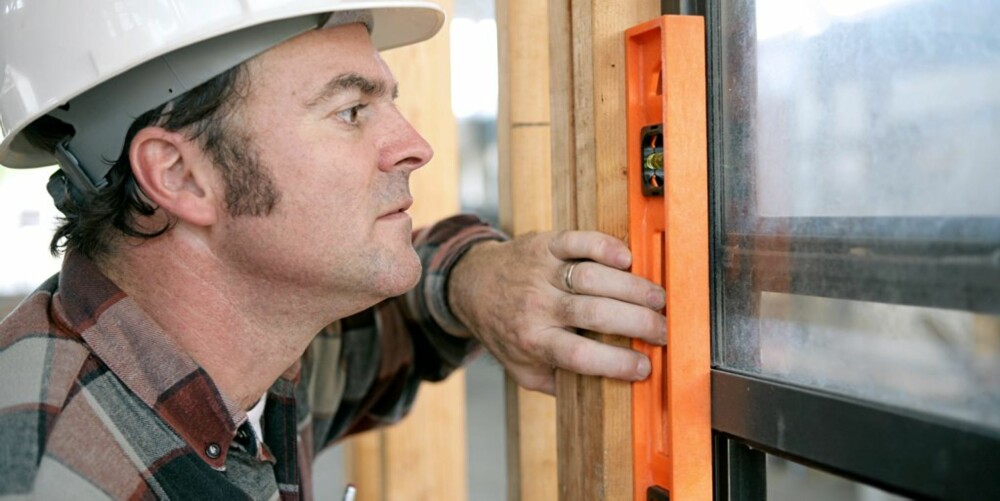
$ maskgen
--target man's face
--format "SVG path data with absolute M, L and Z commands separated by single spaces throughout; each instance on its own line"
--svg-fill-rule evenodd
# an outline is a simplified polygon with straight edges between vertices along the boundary
M 411 204 L 408 175 L 431 159 L 432 149 L 394 107 L 396 84 L 391 72 L 375 50 L 363 25 L 356 24 L 306 33 L 263 54 L 248 64 L 251 82 L 249 94 L 239 105 L 233 119 L 248 136 L 264 169 L 269 170 L 280 198 L 270 215 L 259 217 L 229 217 L 222 227 L 222 254 L 239 271 L 278 288 L 333 300 L 344 307 L 357 310 L 410 289 L 419 277 L 420 264 L 411 244 L 412 221 L 405 211 Z

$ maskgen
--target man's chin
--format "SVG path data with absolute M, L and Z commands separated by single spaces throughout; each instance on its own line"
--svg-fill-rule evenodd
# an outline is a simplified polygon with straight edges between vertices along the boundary
M 418 284 L 422 274 L 422 266 L 418 256 L 414 250 L 412 253 L 412 263 L 407 267 L 408 275 L 400 277 L 403 288 L 397 295 L 402 294 L 412 289 Z
M 401 250 L 399 257 L 387 269 L 381 270 L 381 285 L 378 289 L 380 293 L 388 297 L 400 296 L 410 290 L 418 284 L 421 277 L 422 267 L 418 256 L 412 247 L 408 246 Z

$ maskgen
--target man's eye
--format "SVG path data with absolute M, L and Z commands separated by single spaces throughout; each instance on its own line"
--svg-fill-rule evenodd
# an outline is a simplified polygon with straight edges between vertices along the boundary
M 350 125 L 358 125 L 359 113 L 368 105 L 360 104 L 352 107 L 348 109 L 338 112 L 336 115 Z

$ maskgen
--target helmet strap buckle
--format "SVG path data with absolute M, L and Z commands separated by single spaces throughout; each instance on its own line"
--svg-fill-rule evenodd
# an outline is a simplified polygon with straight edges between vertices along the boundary
M 100 188 L 107 184 L 106 179 L 99 185 L 94 183 L 75 155 L 69 149 L 69 137 L 58 143 L 55 147 L 53 153 L 61 170 L 53 175 L 48 182 L 47 189 L 54 200 L 57 207 L 62 211 L 66 204 L 68 197 L 72 198 L 75 205 L 81 205 L 94 196 Z

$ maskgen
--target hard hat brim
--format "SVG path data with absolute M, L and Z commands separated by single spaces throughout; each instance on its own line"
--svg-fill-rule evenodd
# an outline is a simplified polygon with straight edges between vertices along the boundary
M 301 3 L 305 7 L 292 9 L 264 9 L 256 15 L 243 15 L 234 23 L 217 25 L 215 29 L 177 37 L 169 43 L 160 44 L 130 58 L 119 58 L 121 62 L 92 62 L 97 71 L 85 81 L 70 82 L 41 102 L 38 89 L 30 86 L 30 78 L 21 78 L 19 83 L 23 88 L 13 85 L 0 90 L 0 133 L 4 134 L 0 147 L 0 165 L 15 168 L 28 168 L 55 165 L 55 158 L 49 153 L 37 149 L 20 134 L 27 125 L 50 112 L 140 66 L 215 38 L 262 25 L 293 18 L 303 18 L 335 11 L 363 9 L 371 11 L 373 21 L 371 32 L 372 43 L 378 50 L 386 50 L 427 40 L 437 33 L 446 21 L 444 11 L 431 1 L 385 1 L 357 0 L 332 3 L 315 0 Z M 238 64 L 269 48 L 265 46 L 251 54 L 241 53 L 221 64 L 222 71 Z M 112 60 L 116 51 L 111 49 L 103 57 Z M 189 82 L 188 89 L 201 83 L 203 82 Z M 114 158 L 119 153 L 112 148 L 103 151 L 114 151 Z M 91 54 L 90 59 L 102 59 Z M 151 104 L 150 109 L 162 103 Z M 45 83 L 50 87 L 58 84 Z M 20 98 L 19 91 L 26 96 Z

